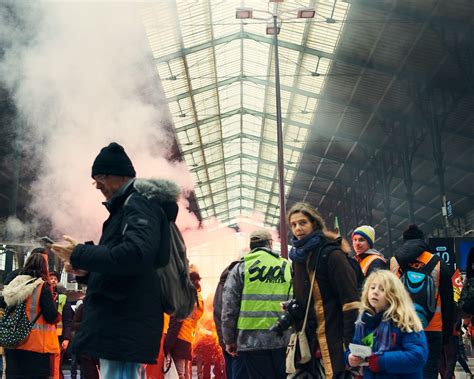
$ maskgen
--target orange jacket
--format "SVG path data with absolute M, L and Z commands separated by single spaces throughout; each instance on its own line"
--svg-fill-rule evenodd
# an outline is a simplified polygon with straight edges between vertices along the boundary
M 42 313 L 33 326 L 31 333 L 23 343 L 15 348 L 18 349 L 41 353 L 59 353 L 60 349 L 55 325 L 46 322 Z M 26 305 L 26 312 L 30 321 L 34 320 L 38 313 L 41 311 L 40 302 L 41 291 L 45 282 L 43 282 L 33 290 L 33 293 L 27 298 Z
M 202 318 L 204 310 L 203 300 L 200 291 L 198 291 L 198 305 L 195 305 L 194 309 L 192 314 L 182 322 L 182 325 L 177 338 L 191 343 L 193 345 L 197 325 L 198 321 Z

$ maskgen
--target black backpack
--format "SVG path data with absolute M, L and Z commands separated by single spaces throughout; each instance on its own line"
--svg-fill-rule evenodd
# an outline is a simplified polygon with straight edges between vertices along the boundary
M 198 302 L 197 291 L 190 278 L 189 271 L 189 264 L 186 253 L 186 247 L 182 236 L 178 228 L 173 221 L 169 222 L 170 232 L 170 258 L 168 264 L 163 267 L 157 268 L 157 271 L 160 283 L 163 309 L 167 314 L 173 315 L 176 319 L 181 320 L 186 318 L 192 313 L 194 306 Z
M 186 253 L 186 247 L 181 233 L 174 221 L 168 219 L 164 210 L 167 206 L 167 202 L 161 202 L 151 193 L 144 191 L 140 184 L 135 186 L 138 192 L 152 203 L 152 207 L 159 215 L 160 219 L 164 220 L 168 220 L 168 225 L 164 224 L 161 229 L 162 236 L 160 250 L 156 255 L 155 264 L 157 274 L 160 288 L 161 302 L 164 312 L 180 320 L 187 318 L 192 313 L 195 304 L 198 304 L 198 300 L 197 291 L 190 278 L 189 271 L 189 263 Z M 162 250 L 169 251 L 169 261 L 166 261 L 167 254 L 162 254 Z M 125 201 L 126 204 L 135 193 L 131 193 Z M 167 182 L 158 180 L 158 182 L 166 183 Z

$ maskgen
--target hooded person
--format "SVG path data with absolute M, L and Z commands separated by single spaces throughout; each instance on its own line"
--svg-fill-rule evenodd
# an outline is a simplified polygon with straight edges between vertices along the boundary
M 364 276 L 366 277 L 375 270 L 380 269 L 385 269 L 387 263 L 385 257 L 378 251 L 374 248 L 375 236 L 375 229 L 371 226 L 367 225 L 363 225 L 356 228 L 352 234 L 352 243 L 356 259 L 359 263 Z
M 101 191 L 106 200 L 104 204 L 110 215 L 103 225 L 103 231 L 98 245 L 76 242 L 73 238 L 65 237 L 67 242 L 52 245 L 53 252 L 63 260 L 69 272 L 75 274 L 79 281 L 87 284 L 87 292 L 84 301 L 84 314 L 81 326 L 72 343 L 72 352 L 100 359 L 101 376 L 108 378 L 125 379 L 137 378 L 142 375 L 146 364 L 155 363 L 158 355 L 163 324 L 163 310 L 160 298 L 160 289 L 156 269 L 168 264 L 170 247 L 169 222 L 175 221 L 178 211 L 177 200 L 181 190 L 171 181 L 135 179 L 136 172 L 130 159 L 121 145 L 113 142 L 102 149 L 94 161 L 91 174 L 97 189 Z
M 423 374 L 424 378 L 438 378 L 438 369 L 442 351 L 443 345 L 449 342 L 453 331 L 454 313 L 454 304 L 453 287 L 451 279 L 452 273 L 446 263 L 436 255 L 431 253 L 428 245 L 424 240 L 424 232 L 415 224 L 409 226 L 403 233 L 403 245 L 396 251 L 394 256 L 390 261 L 390 270 L 400 277 L 409 270 L 417 272 L 424 272 L 428 271 L 435 285 L 435 289 L 434 293 L 436 305 L 434 313 L 430 320 L 427 319 L 424 325 L 424 330 L 427 338 L 429 349 L 429 353 L 428 360 L 425 366 Z M 415 302 L 414 296 L 411 292 L 410 294 Z

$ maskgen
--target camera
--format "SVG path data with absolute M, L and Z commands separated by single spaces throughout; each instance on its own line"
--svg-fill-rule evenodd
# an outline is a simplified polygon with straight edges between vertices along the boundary
M 303 314 L 302 309 L 295 299 L 291 299 L 283 304 L 284 313 L 279 317 L 275 324 L 270 327 L 269 330 L 275 332 L 280 336 L 282 336 L 284 331 L 288 329 L 295 320 L 299 320 L 303 319 Z

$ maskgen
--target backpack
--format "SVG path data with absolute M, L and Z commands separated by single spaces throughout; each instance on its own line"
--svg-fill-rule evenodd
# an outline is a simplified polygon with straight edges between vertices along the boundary
M 189 263 L 186 253 L 186 247 L 182 235 L 174 221 L 168 219 L 164 210 L 165 205 L 159 201 L 155 200 L 151 195 L 140 190 L 137 192 L 143 196 L 152 203 L 153 209 L 160 214 L 160 219 L 168 220 L 169 228 L 162 228 L 163 235 L 161 249 L 169 249 L 169 261 L 163 266 L 156 260 L 155 264 L 161 296 L 160 300 L 165 313 L 174 316 L 177 320 L 182 320 L 188 317 L 194 309 L 194 305 L 198 303 L 197 291 L 190 278 L 189 271 Z M 135 192 L 126 197 L 125 205 L 135 193 Z M 169 246 L 165 241 L 168 239 L 165 237 L 169 237 Z M 161 254 L 157 253 L 157 259 Z
M 181 320 L 186 318 L 192 313 L 194 306 L 198 302 L 197 291 L 190 279 L 189 272 L 189 265 L 186 253 L 186 247 L 181 233 L 174 222 L 170 220 L 169 224 L 170 230 L 170 256 L 168 264 L 163 267 L 157 268 L 157 271 L 161 289 L 161 299 L 164 312 L 174 316 L 176 319 Z
M 341 250 L 340 239 L 332 242 L 327 242 L 320 245 L 318 254 L 313 254 L 311 262 L 312 267 L 321 267 L 319 262 L 323 259 L 326 263 L 323 269 L 327 271 L 327 259 L 330 253 L 336 250 Z M 359 263 L 352 257 L 344 253 L 347 259 L 349 264 L 354 271 L 356 278 L 357 289 L 359 294 L 360 294 L 362 290 L 365 277 L 362 271 Z
M 26 311 L 26 300 L 14 306 L 7 306 L 4 314 L 0 321 L 0 346 L 7 348 L 14 348 L 27 339 L 35 323 L 40 316 L 42 312 L 38 313 L 33 321 L 29 321 Z
M 459 301 L 459 305 L 462 311 L 470 315 L 474 315 L 474 277 L 472 278 L 467 279 L 462 290 Z
M 436 311 L 436 306 L 438 294 L 440 270 L 440 257 L 431 254 L 431 258 L 426 264 L 419 260 L 409 265 L 405 270 L 401 268 L 395 258 L 392 259 L 391 271 L 397 274 L 404 285 L 414 304 L 416 312 L 421 321 L 424 329 L 431 321 Z

